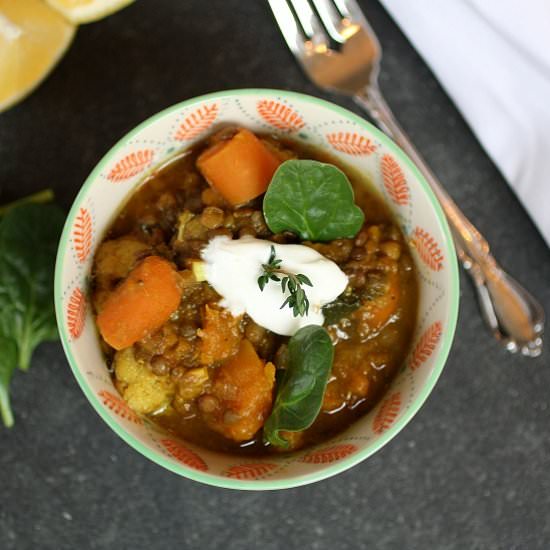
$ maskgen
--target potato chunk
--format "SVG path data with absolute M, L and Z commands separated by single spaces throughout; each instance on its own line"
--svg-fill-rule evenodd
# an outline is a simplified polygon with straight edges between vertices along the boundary
M 387 325 L 396 311 L 399 303 L 399 299 L 401 291 L 398 273 L 392 272 L 386 273 L 375 273 L 370 274 L 371 283 L 367 282 L 367 295 L 360 308 L 352 314 L 352 318 L 357 322 L 358 330 L 361 341 L 366 341 Z
M 198 331 L 198 334 L 201 339 L 200 352 L 200 362 L 204 365 L 211 365 L 225 360 L 237 353 L 242 336 L 242 332 L 240 324 L 241 317 L 234 318 L 228 310 L 206 305 L 204 309 L 203 318 L 203 328 Z
M 124 399 L 133 410 L 142 414 L 149 414 L 161 410 L 169 404 L 175 392 L 175 386 L 169 376 L 157 376 L 143 362 L 136 360 L 132 348 L 127 348 L 115 353 L 114 365 L 118 388 Z
M 182 377 L 178 384 L 178 396 L 185 401 L 191 401 L 203 393 L 205 387 L 209 380 L 209 375 L 208 370 L 205 366 L 200 368 L 196 368 L 188 369 Z
M 275 366 L 271 363 L 265 364 L 257 355 L 252 344 L 244 338 L 241 343 L 238 353 L 219 367 L 216 372 L 211 390 L 200 398 L 199 407 L 205 421 L 210 428 L 235 441 L 243 441 L 251 438 L 263 425 L 271 409 L 274 383 L 275 379 Z
M 150 247 L 130 235 L 118 239 L 110 240 L 103 242 L 100 246 L 95 257 L 93 274 L 95 286 L 95 290 L 93 296 L 93 304 L 97 312 L 100 311 L 105 300 L 109 294 L 122 279 L 124 279 L 135 266 L 140 259 L 142 259 L 151 253 Z
M 348 342 L 340 342 L 335 348 L 335 354 L 330 378 L 325 391 L 322 407 L 322 411 L 331 412 L 338 411 L 344 407 L 352 407 L 362 400 L 370 396 L 376 390 L 377 384 L 382 372 L 390 359 L 390 355 L 384 351 L 377 351 L 367 343 L 361 346 L 357 346 Z

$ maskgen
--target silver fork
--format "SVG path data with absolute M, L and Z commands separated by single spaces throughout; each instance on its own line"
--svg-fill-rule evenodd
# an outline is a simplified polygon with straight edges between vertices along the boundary
M 495 336 L 511 352 L 521 351 L 524 356 L 537 357 L 541 352 L 545 319 L 544 310 L 531 294 L 501 268 L 491 254 L 488 242 L 460 210 L 418 152 L 395 118 L 378 87 L 378 76 L 382 52 L 378 39 L 354 0 L 268 0 L 281 31 L 290 49 L 310 79 L 321 88 L 353 97 L 356 103 L 364 109 L 384 132 L 403 149 L 418 167 L 434 191 L 446 214 L 453 235 L 458 257 L 463 267 L 470 275 L 476 290 L 482 316 Z

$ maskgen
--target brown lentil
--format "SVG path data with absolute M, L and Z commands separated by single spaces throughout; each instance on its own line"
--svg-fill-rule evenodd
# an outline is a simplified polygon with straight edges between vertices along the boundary
M 207 206 L 203 211 L 201 215 L 201 224 L 210 229 L 215 229 L 222 225 L 224 221 L 224 212 L 222 209 L 215 206 Z

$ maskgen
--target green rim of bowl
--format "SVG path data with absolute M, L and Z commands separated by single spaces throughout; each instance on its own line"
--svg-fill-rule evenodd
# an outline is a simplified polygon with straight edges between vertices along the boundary
M 135 449 L 154 462 L 173 472 L 193 480 L 217 487 L 244 490 L 276 490 L 300 486 L 329 478 L 354 466 L 372 455 L 398 434 L 419 410 L 434 387 L 443 369 L 451 347 L 457 323 L 459 299 L 459 282 L 458 267 L 454 246 L 449 227 L 441 207 L 433 192 L 418 169 L 400 148 L 377 128 L 352 112 L 317 97 L 290 91 L 258 88 L 230 90 L 203 95 L 178 103 L 150 117 L 120 139 L 106 154 L 89 175 L 73 203 L 64 226 L 57 254 L 55 274 L 55 304 L 58 327 L 63 347 L 74 375 L 84 393 L 96 411 L 114 432 Z M 363 450 L 315 473 L 284 479 L 245 481 L 222 477 L 218 475 L 205 473 L 177 464 L 148 448 L 120 425 L 107 412 L 84 378 L 72 353 L 65 328 L 62 307 L 63 290 L 62 285 L 62 270 L 69 242 L 72 225 L 82 200 L 92 184 L 121 146 L 149 125 L 169 114 L 205 101 L 240 96 L 261 95 L 265 94 L 291 98 L 318 105 L 350 120 L 367 130 L 396 155 L 414 174 L 431 202 L 445 240 L 445 245 L 449 251 L 449 270 L 450 274 L 449 307 L 446 322 L 447 327 L 435 365 L 422 390 L 402 417 L 391 427 Z

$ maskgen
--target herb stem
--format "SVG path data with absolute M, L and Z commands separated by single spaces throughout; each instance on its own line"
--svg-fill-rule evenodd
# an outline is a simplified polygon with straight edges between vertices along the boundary
M 271 245 L 270 257 L 267 264 L 262 264 L 263 271 L 257 281 L 261 291 L 270 280 L 280 283 L 283 295 L 288 288 L 289 294 L 281 306 L 281 309 L 288 305 L 293 311 L 294 317 L 303 316 L 307 316 L 309 309 L 309 301 L 302 285 L 314 286 L 305 274 L 295 274 L 285 270 L 280 267 L 282 260 L 276 258 L 275 247 Z
M 14 422 L 13 414 L 11 409 L 9 395 L 7 388 L 0 387 L 0 414 L 4 425 L 8 428 L 12 427 Z

